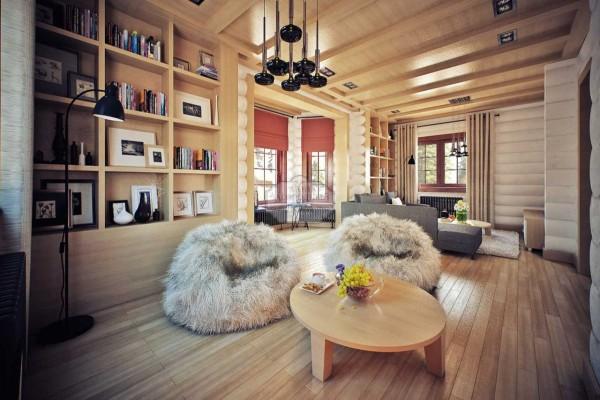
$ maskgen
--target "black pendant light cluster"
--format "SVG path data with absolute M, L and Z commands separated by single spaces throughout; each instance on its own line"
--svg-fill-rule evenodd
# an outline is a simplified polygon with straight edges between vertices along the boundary
M 454 156 L 458 158 L 464 157 L 468 157 L 469 154 L 467 150 L 467 146 L 465 141 L 462 141 L 462 145 L 461 145 L 458 137 L 454 137 L 452 142 L 452 146 L 451 150 L 449 154 L 450 156 Z
M 264 0 L 263 31 L 263 39 L 262 72 L 255 74 L 255 83 L 262 85 L 271 85 L 274 81 L 274 75 L 281 76 L 288 74 L 288 78 L 281 83 L 283 90 L 288 91 L 296 91 L 300 89 L 301 85 L 308 85 L 314 88 L 318 88 L 326 86 L 327 82 L 327 78 L 319 74 L 320 62 L 319 35 L 318 6 L 318 0 L 317 2 L 316 40 L 315 63 L 307 58 L 307 44 L 308 40 L 306 26 L 306 0 L 303 0 L 303 28 L 301 29 L 293 23 L 294 15 L 294 0 L 289 0 L 289 23 L 280 29 L 279 26 L 279 0 L 276 1 L 276 11 L 275 54 L 274 58 L 267 62 L 266 50 L 266 0 Z M 297 62 L 293 62 L 293 43 L 297 42 L 301 39 L 303 39 L 302 59 Z M 289 61 L 287 62 L 281 59 L 281 39 L 289 44 Z

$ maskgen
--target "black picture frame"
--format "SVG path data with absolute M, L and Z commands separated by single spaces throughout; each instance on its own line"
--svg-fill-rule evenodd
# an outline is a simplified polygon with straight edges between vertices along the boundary
M 72 192 L 71 196 L 71 210 L 70 221 L 73 228 L 90 228 L 97 227 L 96 191 L 96 181 L 92 179 L 69 179 L 69 191 Z M 92 221 L 83 223 L 77 223 L 78 208 L 82 214 L 87 205 L 82 203 L 85 199 L 81 192 L 74 192 L 71 186 L 73 184 L 90 185 L 91 210 L 90 215 Z M 53 187 L 64 186 L 65 181 L 62 179 L 45 179 L 41 180 L 41 190 L 47 190 L 50 184 Z
M 67 75 L 68 79 L 68 97 L 74 98 L 80 93 L 85 90 L 92 89 L 96 89 L 96 78 L 92 76 L 85 75 L 72 71 L 68 71 Z M 78 99 L 87 101 L 96 102 L 97 100 L 97 92 L 89 92 Z M 82 81 L 92 85 L 90 86 L 80 87 Z
M 78 73 L 79 57 L 78 53 L 73 52 L 53 47 L 40 43 L 36 44 L 35 68 L 34 70 L 35 86 L 35 91 L 60 96 L 67 97 L 68 93 L 68 72 L 74 72 Z
M 129 206 L 129 201 L 126 199 L 122 200 L 111 200 L 107 202 L 107 206 L 108 214 L 107 212 L 108 221 L 108 225 L 118 225 L 114 223 L 114 212 L 113 205 L 116 204 L 124 203 L 125 204 L 125 208 L 128 213 L 131 213 Z
M 33 191 L 32 212 L 32 227 L 34 231 L 48 231 L 61 230 L 64 226 L 67 216 L 67 210 L 68 206 L 65 202 L 65 196 L 64 191 L 40 190 Z

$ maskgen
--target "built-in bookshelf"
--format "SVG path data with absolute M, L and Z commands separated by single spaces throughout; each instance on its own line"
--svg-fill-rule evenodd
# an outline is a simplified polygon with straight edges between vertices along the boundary
M 90 115 L 94 105 L 92 101 L 77 100 L 70 116 L 69 131 L 70 141 L 85 143 L 85 152 L 89 151 L 93 157 L 92 165 L 69 165 L 70 179 L 86 179 L 95 181 L 95 230 L 119 228 L 126 229 L 140 224 L 120 226 L 112 224 L 109 218 L 108 201 L 128 199 L 131 208 L 131 185 L 156 185 L 158 190 L 160 222 L 176 223 L 184 218 L 173 217 L 173 192 L 212 191 L 215 208 L 214 214 L 202 214 L 191 218 L 208 221 L 220 217 L 222 211 L 219 206 L 223 190 L 221 169 L 219 164 L 215 170 L 181 170 L 174 167 L 174 152 L 177 147 L 208 149 L 219 154 L 223 153 L 220 122 L 214 119 L 221 90 L 221 82 L 192 72 L 198 64 L 200 50 L 214 55 L 216 66 L 219 71 L 221 43 L 204 40 L 200 43 L 193 39 L 199 36 L 188 27 L 180 26 L 168 17 L 155 16 L 149 11 L 142 16 L 130 13 L 117 2 L 106 0 L 73 0 L 74 6 L 92 9 L 98 16 L 98 40 L 78 34 L 46 22 L 36 22 L 37 43 L 77 54 L 79 74 L 95 77 L 97 88 L 104 88 L 108 82 L 127 82 L 140 91 L 146 89 L 165 94 L 167 99 L 166 115 L 125 108 L 125 122 L 120 123 L 95 119 Z M 35 128 L 34 151 L 42 151 L 43 157 L 34 163 L 34 189 L 40 189 L 40 182 L 49 179 L 61 179 L 65 166 L 52 163 L 52 142 L 55 130 L 56 113 L 65 113 L 71 98 L 66 95 L 49 94 L 40 90 L 35 92 Z M 112 127 L 155 132 L 156 144 L 165 147 L 167 163 L 166 168 L 154 168 L 111 166 L 108 161 L 108 131 Z M 106 27 L 109 22 L 129 30 L 149 34 L 161 42 L 161 60 L 150 58 L 107 43 Z M 210 99 L 213 118 L 208 124 L 178 117 L 175 112 L 177 91 Z M 174 58 L 188 60 L 193 67 L 191 72 L 174 66 Z
M 371 193 L 381 193 L 382 188 L 384 192 L 397 192 L 397 158 L 396 141 L 389 132 L 389 126 L 388 121 L 381 119 L 375 115 L 371 115 L 369 129 L 369 171 L 370 187 Z

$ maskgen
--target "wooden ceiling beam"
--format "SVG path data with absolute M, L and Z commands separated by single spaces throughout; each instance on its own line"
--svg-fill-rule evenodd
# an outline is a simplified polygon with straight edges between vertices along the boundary
M 457 91 L 445 93 L 441 95 L 423 98 L 416 100 L 402 103 L 398 103 L 391 106 L 376 109 L 375 112 L 383 114 L 388 114 L 392 117 L 398 114 L 390 114 L 393 110 L 405 108 L 427 103 L 455 98 L 491 90 L 507 88 L 513 86 L 526 84 L 536 82 L 540 82 L 543 86 L 544 74 L 537 74 L 528 77 L 479 86 Z
M 418 114 L 450 109 L 457 107 L 463 107 L 468 105 L 485 103 L 487 102 L 499 100 L 505 98 L 510 98 L 537 94 L 544 91 L 543 87 L 539 88 L 530 88 L 514 91 L 510 93 L 506 93 L 477 98 L 473 99 L 465 104 L 447 104 L 434 106 L 413 110 L 400 114 L 395 114 L 395 117 L 403 118 L 404 117 L 410 115 Z
M 433 51 L 438 51 L 443 48 L 451 45 L 458 46 L 471 42 L 481 36 L 487 35 L 491 33 L 496 33 L 540 22 L 542 20 L 566 13 L 570 12 L 581 6 L 575 2 L 570 2 L 566 4 L 562 3 L 556 3 L 541 10 L 533 10 L 526 13 L 514 15 L 506 19 L 500 19 L 492 24 L 481 27 L 440 39 L 436 38 L 422 44 L 418 49 L 401 54 L 397 54 L 378 63 L 359 68 L 344 74 L 337 75 L 330 78 L 330 83 L 333 84 L 350 80 L 360 75 L 366 74 L 381 68 L 400 63 L 405 63 L 407 59 L 420 56 Z
M 378 97 L 369 99 L 361 104 L 370 105 L 379 104 L 385 106 L 392 104 L 400 97 L 405 95 L 409 95 L 429 90 L 436 89 L 455 84 L 500 74 L 504 74 L 517 71 L 526 68 L 537 66 L 542 66 L 548 63 L 557 61 L 561 59 L 561 53 L 553 53 L 551 54 L 526 60 L 503 66 L 493 68 L 486 70 L 475 72 L 422 85 L 413 87 Z
M 422 116 L 415 116 L 407 118 L 394 120 L 397 123 L 403 123 L 414 122 L 436 118 L 439 118 L 455 116 L 473 112 L 489 110 L 505 107 L 536 102 L 543 100 L 544 96 L 543 92 L 538 92 L 540 93 L 499 101 L 494 101 L 487 104 L 481 104 L 449 112 L 434 113 Z
M 414 31 L 437 21 L 444 20 L 451 16 L 472 8 L 477 5 L 481 4 L 481 0 L 459 0 L 450 6 L 437 4 L 426 9 L 417 14 L 395 21 L 385 27 L 376 26 L 373 31 L 364 35 L 357 39 L 322 52 L 321 57 L 321 62 L 344 54 L 360 52 L 364 50 L 364 48 L 408 32 Z
M 563 58 L 573 58 L 578 54 L 588 32 L 590 21 L 590 11 L 586 0 L 580 4 L 580 6 L 571 25 L 570 36 L 563 49 Z
M 209 30 L 217 34 L 224 30 L 232 23 L 245 13 L 245 12 L 256 4 L 259 0 L 229 0 L 225 1 L 220 1 L 220 8 L 210 18 L 207 22 L 206 27 Z
M 350 91 L 345 94 L 348 97 L 355 97 L 367 92 L 390 85 L 390 80 L 405 80 L 412 79 L 473 62 L 481 61 L 487 59 L 492 59 L 507 53 L 552 43 L 557 43 L 565 41 L 569 36 L 570 31 L 568 27 L 563 27 L 550 32 L 546 32 L 500 47 L 489 48 L 441 62 L 389 77 L 384 80 Z

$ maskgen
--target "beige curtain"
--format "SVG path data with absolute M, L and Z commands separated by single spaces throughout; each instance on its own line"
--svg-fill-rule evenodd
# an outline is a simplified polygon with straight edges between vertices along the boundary
M 398 152 L 399 197 L 406 203 L 417 203 L 417 190 L 416 165 L 408 165 L 408 161 L 412 155 L 416 159 L 416 123 L 398 125 L 397 132 Z
M 493 161 L 493 155 L 492 144 L 494 140 L 494 127 L 493 114 L 489 112 L 481 112 L 466 115 L 466 138 L 469 155 L 467 159 L 467 197 L 470 209 L 469 214 L 470 219 L 485 221 L 493 223 L 493 213 L 494 209 L 493 192 Z

